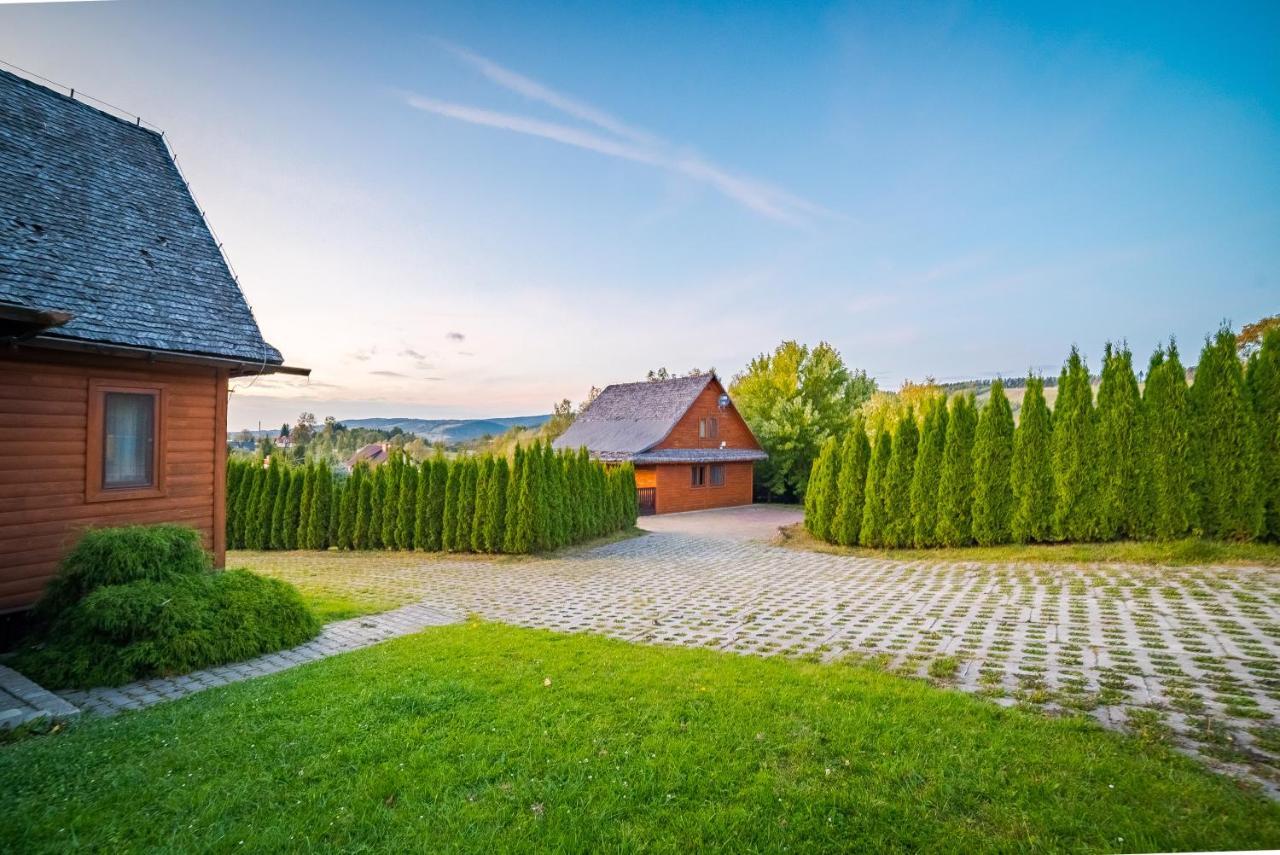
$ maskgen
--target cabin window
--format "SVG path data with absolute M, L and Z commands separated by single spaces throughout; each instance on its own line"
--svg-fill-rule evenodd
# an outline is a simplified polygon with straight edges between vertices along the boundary
M 724 486 L 725 482 L 725 468 L 723 464 L 714 464 L 710 467 L 711 483 L 712 487 Z
M 90 391 L 87 448 L 86 499 L 91 501 L 163 496 L 163 406 L 164 391 L 162 387 L 122 382 L 92 381 Z
M 706 466 L 691 466 L 691 487 L 704 487 L 706 475 Z
M 103 410 L 104 435 L 103 440 L 103 489 L 150 487 L 154 485 L 155 463 L 156 394 L 143 392 L 107 392 L 104 397 Z
M 714 438 L 718 436 L 718 419 L 714 417 L 699 419 L 699 438 Z

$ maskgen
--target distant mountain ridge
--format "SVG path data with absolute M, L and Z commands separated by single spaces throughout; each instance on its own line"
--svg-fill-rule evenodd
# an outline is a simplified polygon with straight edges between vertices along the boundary
M 498 436 L 512 427 L 538 428 L 550 419 L 550 414 L 541 415 L 477 419 L 455 419 L 381 418 L 345 419 L 339 421 L 350 428 L 364 428 L 390 431 L 398 427 L 404 432 L 414 434 L 428 442 L 458 443 L 480 438 L 486 435 Z
M 402 417 L 378 417 L 355 419 L 341 419 L 340 423 L 350 428 L 360 428 L 390 431 L 398 427 L 402 432 L 415 435 L 428 442 L 459 443 L 481 438 L 487 435 L 498 436 L 512 427 L 519 426 L 531 429 L 538 428 L 550 419 L 550 414 L 478 419 L 426 419 Z M 249 430 L 253 436 L 278 436 L 279 429 Z M 230 431 L 229 438 L 234 439 L 241 431 Z

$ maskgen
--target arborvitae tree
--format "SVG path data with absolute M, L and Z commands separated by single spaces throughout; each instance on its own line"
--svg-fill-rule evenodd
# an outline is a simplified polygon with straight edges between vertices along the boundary
M 442 548 L 446 551 L 458 551 L 457 539 L 458 527 L 458 509 L 462 487 L 463 476 L 461 460 L 452 460 L 447 462 L 447 476 L 442 509 Z
M 886 499 L 888 488 L 888 477 L 892 454 L 892 440 L 887 430 L 881 430 L 877 436 L 874 451 L 870 461 L 864 497 L 863 515 L 859 533 L 859 543 L 865 546 L 878 547 L 883 545 L 887 520 L 886 513 Z
M 514 450 L 507 490 L 505 517 L 503 525 L 503 539 L 502 552 L 514 553 L 519 551 L 516 546 L 518 523 L 523 482 L 526 472 L 523 449 L 517 444 Z
M 397 529 L 399 518 L 400 478 L 404 465 L 404 457 L 402 453 L 395 453 L 383 467 L 385 478 L 383 489 L 383 497 L 381 545 L 385 549 L 397 549 Z
M 365 466 L 359 462 L 352 470 L 342 488 L 337 539 L 337 546 L 341 549 L 347 550 L 355 548 L 355 540 L 356 522 L 359 510 L 360 484 L 363 478 Z
M 366 538 L 367 542 L 365 548 L 370 549 L 383 549 L 383 531 L 384 511 L 386 504 L 387 467 L 385 463 L 374 467 L 370 474 L 370 510 L 368 521 Z
M 258 488 L 256 477 L 261 470 L 261 466 L 256 466 L 252 460 L 239 464 L 241 475 L 233 513 L 235 520 L 232 536 L 228 540 L 228 548 L 241 549 L 246 546 L 246 532 L 250 508 L 256 506 L 256 498 L 255 493 Z
M 346 488 L 346 481 L 338 480 L 330 469 L 328 463 L 320 463 L 320 475 L 327 482 L 325 489 L 329 491 L 329 525 L 325 527 L 325 539 L 324 548 L 327 549 L 338 543 L 338 526 L 342 519 L 342 496 Z
M 541 467 L 540 456 L 535 447 L 522 455 L 517 449 L 517 460 L 520 466 L 519 476 L 512 486 L 518 488 L 518 492 L 513 495 L 515 508 L 514 515 L 508 522 L 508 532 L 507 553 L 527 553 L 533 548 L 538 486 Z
M 473 505 L 470 532 L 470 543 L 469 547 L 472 552 L 481 553 L 486 551 L 485 542 L 485 522 L 487 517 L 489 482 L 493 475 L 493 457 L 487 455 L 478 462 L 476 476 L 475 497 Z
M 310 513 L 316 485 L 316 477 L 317 467 L 313 464 L 309 464 L 302 467 L 299 473 L 302 485 L 297 528 L 294 536 L 296 548 L 305 549 L 313 548 L 309 544 Z
M 823 445 L 813 465 L 805 497 L 806 512 L 805 517 L 806 526 L 816 538 L 826 541 L 831 540 L 831 527 L 838 499 L 838 482 L 840 460 L 839 449 L 839 441 L 834 437 L 829 437 Z
M 530 470 L 533 475 L 533 492 L 532 515 L 530 529 L 530 538 L 531 548 L 537 551 L 545 551 L 551 547 L 549 532 L 550 526 L 550 499 L 549 492 L 550 468 L 548 464 L 548 457 L 543 443 L 536 443 L 531 450 L 532 465 Z
M 402 464 L 399 476 L 399 489 L 397 505 L 397 517 L 395 535 L 396 548 L 403 550 L 410 550 L 414 548 L 416 505 L 418 490 L 418 467 L 407 460 Z
M 1194 483 L 1188 390 L 1185 369 L 1180 361 L 1175 342 L 1171 341 L 1167 352 L 1157 349 L 1150 362 L 1144 393 L 1144 414 L 1149 478 L 1149 494 L 1152 507 L 1152 534 L 1159 539 L 1173 539 L 1186 536 L 1196 528 L 1197 510 Z
M 286 478 L 288 485 L 285 498 L 280 536 L 280 544 L 279 548 L 291 550 L 297 548 L 297 534 L 300 517 L 303 474 L 302 469 L 292 468 L 287 471 Z
M 484 513 L 481 528 L 481 551 L 495 553 L 503 551 L 505 532 L 507 486 L 509 478 L 509 466 L 505 457 L 496 457 L 491 460 L 491 469 L 486 482 L 486 491 L 483 497 Z
M 892 453 L 886 481 L 886 489 L 884 494 L 885 522 L 883 539 L 886 546 L 897 548 L 910 546 L 913 541 L 913 522 L 910 496 L 919 442 L 919 432 L 913 410 L 909 407 L 897 424 L 892 441 Z
M 912 523 L 912 541 L 917 548 L 937 546 L 938 495 L 942 469 L 948 419 L 947 398 L 939 396 L 927 404 L 924 412 L 918 452 L 911 484 L 910 499 Z
M 560 485 L 556 470 L 556 458 L 550 442 L 543 444 L 543 500 L 540 549 L 554 549 L 560 545 L 559 532 L 561 498 L 560 497 Z
M 565 519 L 566 542 L 573 543 L 583 539 L 581 508 L 582 502 L 580 487 L 580 461 L 578 453 L 574 450 L 562 452 L 562 464 L 565 475 L 564 509 Z
M 855 416 L 841 448 L 841 464 L 837 485 L 838 496 L 836 509 L 831 526 L 831 542 L 847 546 L 858 544 L 864 505 L 864 496 L 871 453 L 870 445 L 861 414 Z
M 326 549 L 330 546 L 329 523 L 332 516 L 333 490 L 334 480 L 327 464 L 317 463 L 311 467 L 311 475 L 313 483 L 312 494 L 306 525 L 305 545 L 307 549 L 320 550 Z
M 456 512 L 456 526 L 454 547 L 456 551 L 466 552 L 471 550 L 471 530 L 475 508 L 478 461 L 471 456 L 460 461 L 459 486 Z
M 352 536 L 353 548 L 359 550 L 366 550 L 372 547 L 371 534 L 373 519 L 375 485 L 374 472 L 370 470 L 362 472 L 359 481 L 355 521 Z
M 280 476 L 280 466 L 277 460 L 272 459 L 269 464 L 257 497 L 257 503 L 249 522 L 247 534 L 247 545 L 249 549 L 260 550 L 270 548 L 270 528 Z
M 1055 503 L 1054 526 L 1056 538 L 1074 541 L 1089 541 L 1097 536 L 1099 525 L 1096 419 L 1092 402 L 1092 389 L 1088 368 L 1074 346 L 1059 378 L 1057 399 L 1053 417 L 1053 458 Z
M 413 537 L 414 548 L 418 550 L 425 550 L 429 548 L 428 523 L 430 485 L 432 474 L 432 462 L 428 460 L 423 460 L 420 465 L 416 478 L 416 493 L 414 501 L 414 514 Z
M 627 511 L 624 519 L 625 527 L 629 529 L 636 525 L 638 518 L 638 495 L 635 474 L 635 468 L 633 463 L 629 462 L 623 465 L 623 477 L 626 490 Z
M 1241 540 L 1257 536 L 1263 529 L 1263 503 L 1259 483 L 1258 434 L 1236 347 L 1234 334 L 1225 326 L 1205 344 L 1190 392 L 1192 433 L 1200 511 L 1200 522 L 1207 536 L 1224 539 Z
M 269 549 L 286 549 L 285 533 L 289 491 L 292 477 L 292 467 L 286 464 L 282 464 L 274 507 L 272 508 Z
M 954 400 L 948 420 L 947 432 L 944 446 L 943 465 L 939 486 L 939 511 L 937 538 L 939 544 L 950 547 L 967 545 L 972 541 L 973 450 L 977 421 L 976 405 L 971 395 L 960 395 Z
M 591 460 L 589 452 L 584 446 L 577 451 L 577 473 L 576 488 L 578 495 L 576 512 L 577 516 L 577 527 L 579 541 L 593 536 L 594 513 L 593 486 L 593 474 L 598 464 Z
M 429 551 L 438 551 L 443 549 L 444 521 L 444 512 L 449 470 L 449 465 L 441 452 L 432 463 L 431 481 L 429 491 L 428 528 L 427 532 L 428 536 L 426 547 Z
M 225 518 L 225 541 L 230 548 L 235 548 L 236 536 L 236 528 L 239 493 L 239 489 L 244 473 L 244 467 L 234 460 L 227 460 L 226 475 L 225 501 L 226 505 Z
M 1263 507 L 1263 535 L 1270 540 L 1280 540 L 1280 329 L 1271 329 L 1264 337 L 1260 348 L 1250 358 L 1247 374 L 1247 385 L 1253 407 L 1255 424 L 1258 432 L 1260 457 L 1259 490 Z
M 1093 462 L 1098 474 L 1098 539 L 1105 540 L 1145 536 L 1148 532 L 1148 501 L 1145 495 L 1146 479 L 1145 443 L 1142 436 L 1144 423 L 1139 388 L 1132 364 L 1132 356 L 1127 347 L 1114 348 L 1110 343 L 1106 348 L 1096 414 L 1097 459 Z
M 1009 542 L 1013 502 L 1011 483 L 1011 464 L 1013 453 L 1014 425 L 1011 407 L 1003 390 L 1003 383 L 998 377 L 992 384 L 989 400 L 981 412 L 975 432 L 973 459 L 974 486 L 972 512 L 972 530 L 975 541 L 980 545 L 987 546 Z
M 1018 427 L 1015 432 L 1013 457 L 1011 464 L 1011 484 L 1013 496 L 1013 513 L 1011 523 L 1011 538 L 1020 543 L 1049 541 L 1052 537 L 1053 524 L 1052 420 L 1043 392 L 1043 379 L 1028 376 Z
M 593 499 L 592 536 L 601 536 L 607 531 L 607 480 L 605 467 L 601 463 L 596 463 L 591 467 L 592 493 Z

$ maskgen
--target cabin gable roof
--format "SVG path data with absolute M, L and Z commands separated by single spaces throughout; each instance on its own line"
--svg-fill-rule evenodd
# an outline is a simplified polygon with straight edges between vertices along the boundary
M 41 333 L 43 338 L 207 356 L 280 366 L 282 355 L 262 338 L 257 322 L 160 134 L 0 69 L 0 304 L 55 316 L 69 313 L 70 319 Z

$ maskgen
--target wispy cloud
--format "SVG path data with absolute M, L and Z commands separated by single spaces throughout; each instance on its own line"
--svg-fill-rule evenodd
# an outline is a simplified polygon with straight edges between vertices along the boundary
M 376 370 L 368 372 L 372 375 L 383 377 L 398 378 L 404 378 L 408 375 L 399 372 L 387 370 Z
M 465 340 L 466 336 L 462 333 L 454 331 L 451 331 L 446 334 L 446 338 L 453 341 L 461 341 Z
M 550 107 L 567 116 L 595 127 L 596 131 L 511 113 L 506 113 L 410 93 L 405 96 L 408 104 L 417 109 L 460 121 L 532 136 L 679 174 L 710 187 L 748 210 L 781 222 L 799 225 L 813 218 L 832 215 L 830 211 L 762 181 L 734 173 L 706 159 L 607 113 L 460 47 L 444 43 L 444 47 L 498 86 Z

